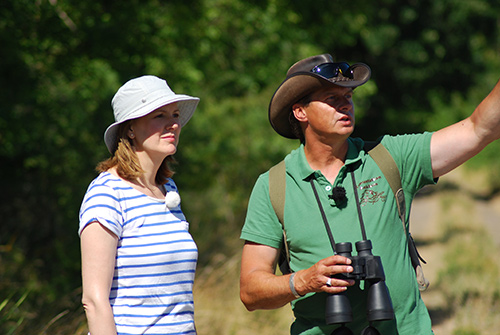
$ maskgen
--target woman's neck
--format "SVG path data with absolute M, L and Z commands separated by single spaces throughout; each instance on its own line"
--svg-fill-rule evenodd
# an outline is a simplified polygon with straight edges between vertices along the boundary
M 142 175 L 134 180 L 127 180 L 122 178 L 117 172 L 116 166 L 108 170 L 108 172 L 122 179 L 126 183 L 130 186 L 138 191 L 147 195 L 154 198 L 163 199 L 165 196 L 165 189 L 163 185 L 156 183 L 156 175 L 153 176 L 151 173 L 146 172 Z

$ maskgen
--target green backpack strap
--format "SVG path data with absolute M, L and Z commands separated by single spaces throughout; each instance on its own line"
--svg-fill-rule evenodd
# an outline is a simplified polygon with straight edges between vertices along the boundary
M 389 184 L 392 190 L 396 200 L 399 216 L 402 222 L 405 234 L 407 237 L 409 252 L 412 264 L 416 272 L 416 276 L 419 288 L 419 290 L 423 291 L 427 289 L 429 285 L 429 281 L 425 278 L 420 260 L 424 263 L 426 263 L 424 259 L 419 254 L 411 234 L 406 228 L 406 206 L 405 197 L 401 182 L 400 172 L 392 156 L 385 147 L 380 143 L 366 142 L 365 149 L 381 170 Z
M 398 209 L 398 213 L 403 223 L 403 226 L 406 233 L 406 206 L 404 193 L 402 187 L 400 173 L 398 168 L 392 156 L 385 147 L 380 143 L 373 145 L 372 142 L 368 142 L 367 146 L 365 146 L 365 150 L 367 149 L 368 153 L 378 166 L 384 175 L 390 186 L 396 198 Z M 369 148 L 371 145 L 374 148 Z
M 286 169 L 285 162 L 283 159 L 281 162 L 272 167 L 269 171 L 269 186 L 270 200 L 274 210 L 281 224 L 283 225 L 284 215 L 284 209 L 286 189 Z
M 286 189 L 286 167 L 285 162 L 283 159 L 281 162 L 272 167 L 269 171 L 269 195 L 272 206 L 282 226 L 283 236 L 283 248 L 281 248 L 278 264 L 281 272 L 285 274 L 291 273 L 290 264 L 290 257 L 285 229 L 284 228 L 284 212 Z

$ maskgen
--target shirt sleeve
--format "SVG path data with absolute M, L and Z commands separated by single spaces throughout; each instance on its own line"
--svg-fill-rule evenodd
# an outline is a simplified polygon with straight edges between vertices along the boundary
M 241 239 L 256 243 L 266 245 L 275 248 L 280 248 L 283 240 L 283 235 L 281 223 L 279 221 L 270 201 L 269 192 L 269 173 L 267 172 L 259 176 L 259 177 L 252 191 L 249 201 L 246 219 L 240 237 Z
M 123 224 L 123 218 L 118 193 L 110 187 L 105 185 L 92 183 L 89 187 L 82 203 L 79 217 L 80 221 L 78 234 L 79 232 L 79 236 L 86 226 L 92 222 L 98 222 L 119 237 L 121 236 Z
M 435 184 L 436 180 L 433 179 L 432 165 L 430 153 L 430 144 L 432 132 L 426 132 L 421 134 L 413 134 L 393 136 L 385 136 L 382 141 L 384 145 L 391 154 L 395 161 L 400 171 L 403 189 L 412 194 L 417 193 L 424 185 Z

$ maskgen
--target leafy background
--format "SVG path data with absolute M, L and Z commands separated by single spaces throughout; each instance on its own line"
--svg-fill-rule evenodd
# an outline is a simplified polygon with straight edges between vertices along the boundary
M 108 156 L 102 138 L 104 130 L 113 121 L 110 100 L 117 88 L 128 79 L 147 73 L 165 78 L 176 92 L 199 96 L 202 100 L 196 113 L 182 134 L 175 179 L 180 188 L 185 212 L 200 250 L 199 273 L 218 266 L 221 259 L 238 253 L 242 245 L 237 236 L 244 220 L 248 197 L 256 177 L 282 158 L 297 142 L 281 138 L 272 131 L 267 119 L 267 108 L 270 98 L 291 64 L 304 57 L 327 52 L 342 60 L 368 63 L 372 69 L 372 81 L 356 90 L 355 100 L 358 124 L 355 136 L 373 139 L 384 133 L 396 134 L 435 130 L 468 116 L 499 79 L 500 67 L 500 1 L 476 0 L 351 0 L 288 1 L 284 0 L 172 0 L 84 1 L 62 0 L 3 0 L 0 15 L 0 191 L 0 333 L 73 334 L 86 331 L 80 303 L 81 290 L 79 240 L 77 233 L 79 207 L 87 186 L 96 175 L 95 164 Z M 488 175 L 491 194 L 500 190 L 498 143 L 494 143 L 467 165 Z

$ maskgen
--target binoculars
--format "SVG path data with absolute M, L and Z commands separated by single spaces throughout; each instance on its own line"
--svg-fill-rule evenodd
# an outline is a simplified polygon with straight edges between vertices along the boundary
M 385 276 L 380 257 L 372 255 L 372 244 L 370 240 L 362 240 L 355 243 L 357 252 L 357 256 L 351 256 L 352 244 L 349 242 L 336 243 L 335 248 L 337 254 L 349 258 L 352 262 L 353 272 L 336 275 L 335 278 L 360 280 L 364 280 L 368 283 L 367 300 L 367 319 L 370 323 L 374 321 L 390 320 L 394 318 L 394 313 L 392 303 L 389 292 L 385 283 Z M 353 318 L 352 309 L 347 296 L 344 291 L 343 293 L 331 294 L 327 297 L 325 317 L 327 324 L 343 324 L 351 322 Z M 377 330 L 370 326 L 362 332 L 364 334 L 378 334 Z M 332 334 L 352 334 L 343 326 L 344 331 L 335 332 Z

